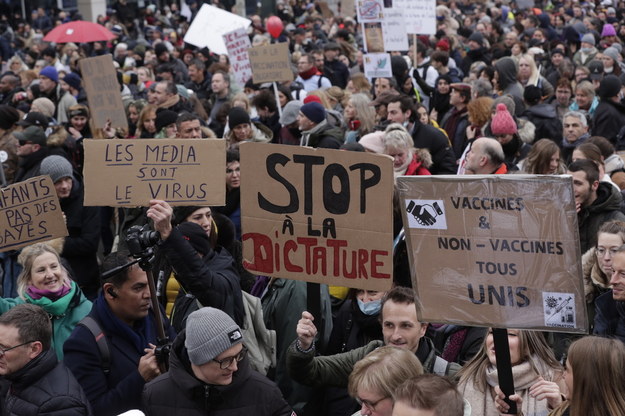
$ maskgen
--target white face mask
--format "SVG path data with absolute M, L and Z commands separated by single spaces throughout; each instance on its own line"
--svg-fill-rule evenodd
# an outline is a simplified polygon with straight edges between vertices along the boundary
M 581 48 L 582 53 L 587 54 L 591 53 L 592 49 L 593 48 Z

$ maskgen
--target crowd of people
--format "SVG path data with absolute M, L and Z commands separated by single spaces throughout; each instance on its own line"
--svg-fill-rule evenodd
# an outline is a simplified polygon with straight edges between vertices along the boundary
M 97 21 L 115 35 L 111 41 L 55 44 L 42 40 L 55 26 L 82 18 L 78 12 L 61 11 L 44 2 L 24 18 L 20 6 L 7 1 L 0 5 L 0 154 L 2 187 L 47 174 L 52 179 L 69 235 L 0 254 L 0 410 L 6 415 L 116 415 L 137 408 L 149 415 L 349 415 L 404 416 L 422 414 L 445 416 L 505 414 L 513 401 L 525 416 L 625 415 L 625 206 L 625 163 L 616 151 L 625 149 L 625 2 L 613 0 L 436 1 L 436 34 L 409 36 L 409 51 L 390 51 L 392 77 L 368 78 L 363 64 L 367 34 L 351 9 L 329 17 L 324 5 L 308 0 L 278 1 L 274 13 L 284 24 L 279 36 L 269 35 L 267 22 L 249 1 L 247 10 L 237 10 L 232 0 L 214 0 L 209 4 L 250 17 L 248 35 L 253 46 L 287 42 L 294 82 L 238 85 L 230 57 L 185 43 L 184 37 L 203 2 L 195 0 L 141 8 L 134 1 L 116 0 Z M 317 316 L 306 310 L 308 296 L 318 289 L 301 281 L 256 275 L 243 268 L 240 175 L 253 167 L 240 164 L 239 147 L 244 141 L 384 154 L 393 158 L 394 177 L 410 175 L 570 174 L 577 210 L 584 285 L 591 337 L 511 329 L 507 331 L 515 393 L 506 398 L 499 387 L 492 329 L 420 322 L 417 313 L 420 304 L 412 287 L 398 198 L 394 198 L 393 232 L 396 237 L 393 288 L 387 292 L 319 285 Z M 226 141 L 226 205 L 171 207 L 166 201 L 152 200 L 147 207 L 119 208 L 84 206 L 84 141 L 96 137 L 134 140 L 219 138 Z M 94 127 L 79 63 L 82 58 L 111 54 L 129 128 Z M 157 305 L 152 300 L 146 263 L 130 252 L 139 225 L 158 231 L 152 263 Z

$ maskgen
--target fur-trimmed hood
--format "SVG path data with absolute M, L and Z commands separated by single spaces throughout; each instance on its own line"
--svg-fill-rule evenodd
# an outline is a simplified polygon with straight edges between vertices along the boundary
M 589 303 L 594 301 L 594 300 L 600 293 L 595 286 L 597 286 L 605 290 L 609 290 L 609 285 L 610 277 L 605 275 L 601 270 L 598 264 L 595 248 L 590 248 L 582 257 L 582 267 L 584 286 L 584 290 L 587 302 Z

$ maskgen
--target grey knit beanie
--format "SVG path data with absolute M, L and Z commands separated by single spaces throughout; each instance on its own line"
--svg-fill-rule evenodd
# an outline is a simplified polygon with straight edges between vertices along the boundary
M 233 346 L 243 342 L 243 335 L 238 325 L 224 312 L 218 309 L 210 307 L 204 307 L 190 314 L 187 319 L 186 328 L 186 338 L 185 343 L 191 363 L 195 365 L 202 365 L 210 361 Z
M 68 177 L 73 179 L 73 169 L 71 163 L 65 158 L 61 156 L 56 155 L 52 155 L 43 159 L 40 166 L 40 175 L 49 175 L 54 183 L 61 179 Z

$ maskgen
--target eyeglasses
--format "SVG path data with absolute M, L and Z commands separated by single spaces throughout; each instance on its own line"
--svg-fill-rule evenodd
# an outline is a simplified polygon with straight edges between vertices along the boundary
M 596 253 L 601 257 L 605 256 L 606 252 L 610 254 L 610 257 L 614 257 L 618 252 L 618 249 L 614 248 L 607 249 L 604 247 L 597 247 L 596 249 Z
M 30 144 L 34 144 L 30 141 L 25 141 L 19 140 L 18 143 L 19 146 L 24 146 Z
M 229 368 L 235 360 L 238 362 L 242 361 L 245 357 L 247 353 L 247 350 L 244 346 L 243 349 L 236 355 L 231 357 L 227 357 L 221 360 L 213 359 L 212 361 L 219 363 L 220 367 L 220 369 L 225 370 Z
M 33 341 L 24 342 L 24 343 L 11 347 L 7 348 L 4 348 L 0 347 L 0 357 L 4 356 L 6 353 L 7 352 L 17 348 L 31 343 L 36 341 L 33 340 Z
M 374 402 L 373 402 L 367 400 L 363 400 L 356 396 L 356 400 L 359 405 L 360 406 L 364 405 L 367 408 L 372 411 L 375 411 L 375 407 L 382 401 L 389 397 L 383 397 Z

